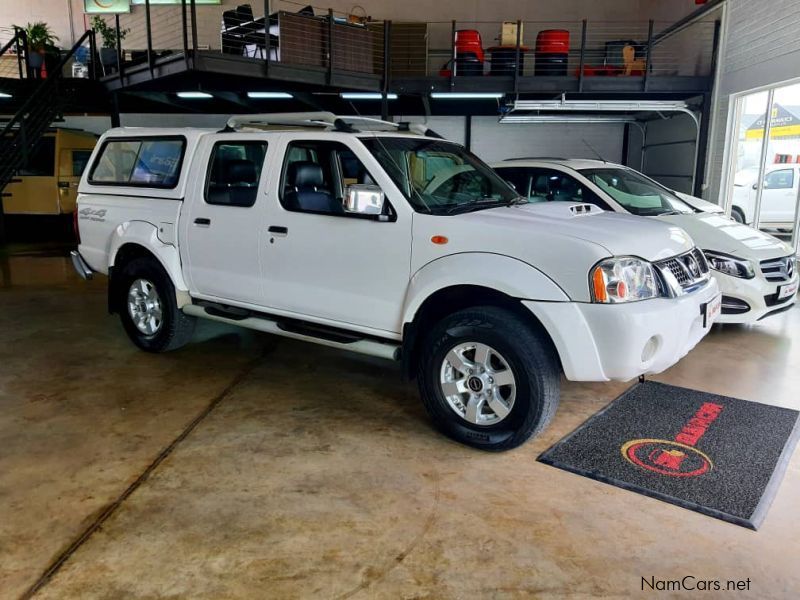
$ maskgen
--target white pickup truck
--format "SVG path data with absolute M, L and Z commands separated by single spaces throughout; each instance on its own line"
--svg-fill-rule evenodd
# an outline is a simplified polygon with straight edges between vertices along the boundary
M 627 380 L 671 367 L 704 337 L 719 312 L 720 294 L 702 254 L 681 228 L 574 203 L 528 204 L 491 169 L 463 148 L 417 126 L 317 113 L 233 117 L 223 131 L 192 129 L 112 129 L 101 138 L 80 183 L 76 224 L 80 242 L 72 263 L 85 278 L 96 272 L 109 275 L 109 306 L 135 344 L 151 353 L 176 349 L 188 342 L 199 317 L 403 362 L 404 375 L 417 378 L 423 402 L 437 427 L 458 441 L 492 451 L 515 447 L 545 427 L 557 409 L 561 370 L 570 381 Z

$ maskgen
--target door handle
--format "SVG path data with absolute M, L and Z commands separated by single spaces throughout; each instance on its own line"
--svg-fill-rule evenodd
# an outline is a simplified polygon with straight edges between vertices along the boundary
M 195 226 L 204 227 L 209 227 L 212 221 L 208 218 L 198 218 L 194 219 L 194 221 Z
M 288 228 L 284 226 L 271 226 L 268 228 L 268 232 L 277 236 L 284 237 L 288 235 Z

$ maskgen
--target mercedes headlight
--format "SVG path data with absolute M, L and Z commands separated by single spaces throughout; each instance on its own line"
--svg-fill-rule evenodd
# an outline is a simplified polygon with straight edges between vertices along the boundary
M 590 284 L 593 302 L 602 303 L 622 303 L 660 297 L 659 289 L 654 268 L 649 262 L 633 257 L 615 257 L 600 262 L 593 268 L 590 277 Z
M 755 270 L 753 265 L 750 261 L 736 258 L 732 256 L 717 252 L 705 250 L 703 250 L 709 264 L 712 269 L 721 273 L 735 277 L 746 279 L 752 279 L 755 275 Z

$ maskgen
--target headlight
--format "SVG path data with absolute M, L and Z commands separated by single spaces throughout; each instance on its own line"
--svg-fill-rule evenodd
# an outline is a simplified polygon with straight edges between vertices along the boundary
M 703 251 L 711 268 L 719 272 L 735 277 L 747 279 L 752 279 L 755 275 L 755 271 L 751 262 L 747 260 L 737 258 L 717 252 L 705 250 Z
M 641 259 L 632 257 L 615 257 L 601 262 L 594 267 L 590 276 L 592 301 L 600 303 L 621 303 L 642 300 L 660 296 L 654 268 L 650 263 Z

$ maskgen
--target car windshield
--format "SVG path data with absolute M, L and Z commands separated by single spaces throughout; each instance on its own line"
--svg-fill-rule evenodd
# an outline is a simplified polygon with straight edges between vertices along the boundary
M 416 211 L 437 214 L 453 214 L 512 204 L 520 196 L 489 167 L 462 147 L 446 141 L 400 137 L 372 137 L 361 140 L 382 166 L 412 205 Z
M 605 192 L 630 213 L 635 215 L 646 216 L 654 216 L 666 214 L 693 214 L 695 210 L 669 190 L 640 174 L 628 169 L 616 168 L 601 168 L 599 169 L 584 169 L 579 172 Z

